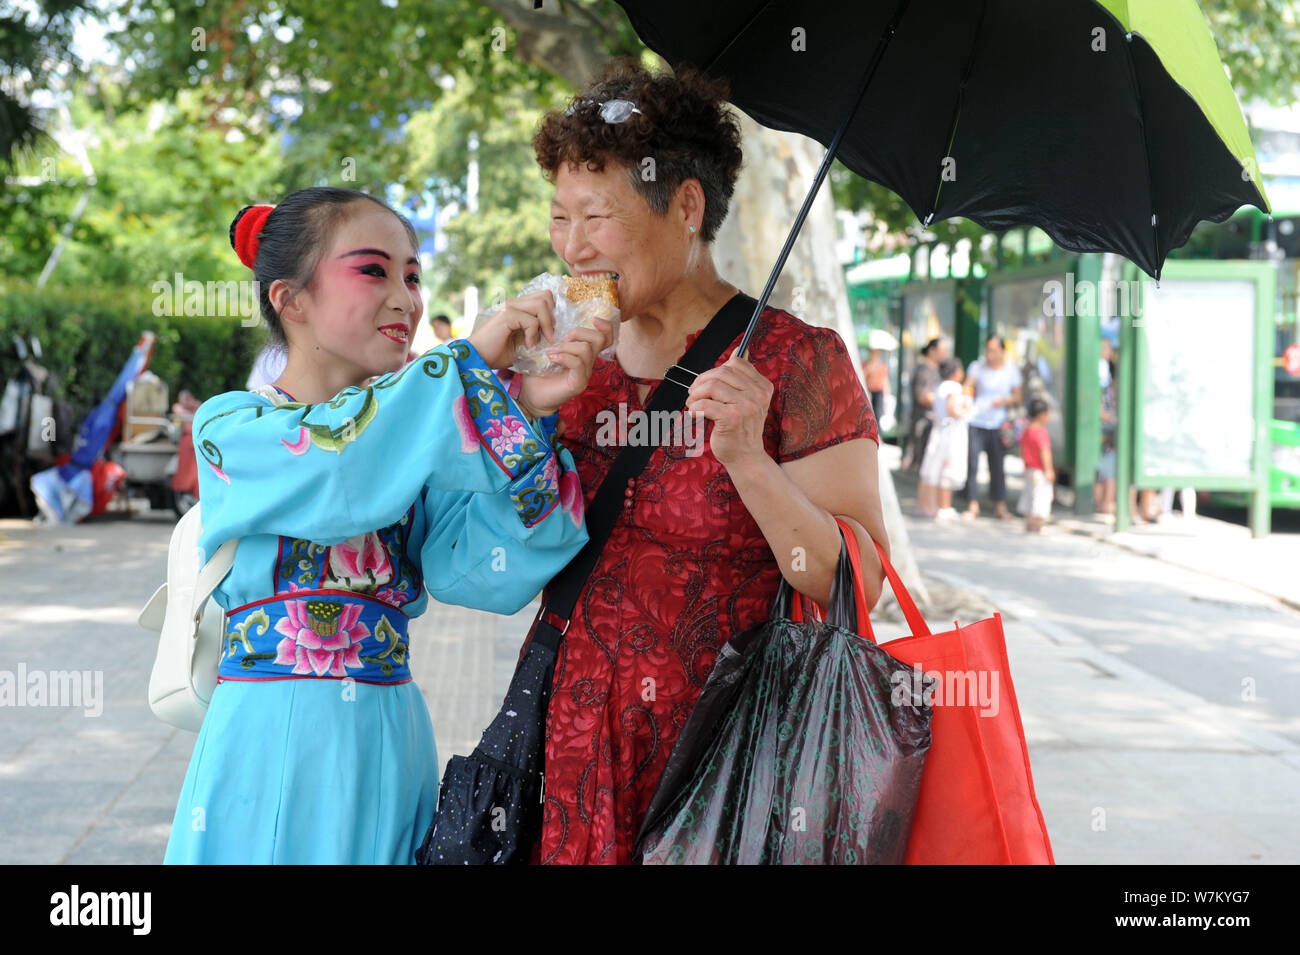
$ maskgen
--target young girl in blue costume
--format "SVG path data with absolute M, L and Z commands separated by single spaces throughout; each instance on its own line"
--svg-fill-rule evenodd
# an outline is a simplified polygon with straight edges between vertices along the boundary
M 262 315 L 289 355 L 284 374 L 262 392 L 227 392 L 205 402 L 195 416 L 193 433 L 200 466 L 201 550 L 210 557 L 225 540 L 240 539 L 233 568 L 214 594 L 227 616 L 219 676 L 179 797 L 165 859 L 166 863 L 411 863 L 436 809 L 438 761 L 429 713 L 409 671 L 408 621 L 426 610 L 428 597 L 505 614 L 519 611 L 586 542 L 581 494 L 571 456 L 553 445 L 554 409 L 585 387 L 597 352 L 609 345 L 610 329 L 578 329 L 556 342 L 549 292 L 498 313 L 466 339 L 443 343 L 404 366 L 408 345 L 422 315 L 416 235 L 409 222 L 378 200 L 348 189 L 316 188 L 295 192 L 276 207 L 246 207 L 231 226 L 231 243 L 258 280 Z M 513 362 L 514 340 L 534 344 L 544 334 L 563 374 L 512 379 L 508 388 L 493 371 Z

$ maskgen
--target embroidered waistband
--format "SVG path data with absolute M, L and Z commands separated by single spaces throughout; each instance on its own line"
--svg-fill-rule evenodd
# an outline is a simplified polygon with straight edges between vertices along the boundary
M 245 606 L 227 614 L 224 650 L 218 668 L 218 680 L 266 680 L 300 678 L 348 678 L 365 683 L 394 684 L 410 681 L 407 630 L 410 618 L 391 606 L 361 596 L 333 593 L 307 595 L 287 594 L 282 597 Z

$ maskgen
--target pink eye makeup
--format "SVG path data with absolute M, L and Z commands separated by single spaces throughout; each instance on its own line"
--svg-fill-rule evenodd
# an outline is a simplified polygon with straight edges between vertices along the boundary
M 385 265 L 377 261 L 363 263 L 353 266 L 355 272 L 368 276 L 381 279 L 386 278 L 388 274 Z M 391 256 L 382 250 L 370 248 L 364 248 L 347 252 L 338 257 L 341 259 L 354 257 L 365 258 L 382 259 L 384 263 L 391 263 Z M 420 272 L 411 270 L 404 278 L 407 283 L 417 287 L 420 283 Z M 418 264 L 416 258 L 412 257 L 407 260 L 406 266 Z

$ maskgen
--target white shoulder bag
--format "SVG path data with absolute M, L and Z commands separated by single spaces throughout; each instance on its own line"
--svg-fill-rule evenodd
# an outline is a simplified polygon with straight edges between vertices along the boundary
M 205 566 L 200 567 L 198 542 L 202 531 L 200 501 L 178 521 L 170 541 L 166 583 L 159 587 L 139 615 L 138 621 L 144 628 L 161 634 L 149 684 L 149 703 L 155 715 L 166 723 L 195 732 L 199 731 L 214 689 L 225 636 L 225 611 L 211 596 L 233 565 L 239 539 L 224 542 Z M 278 405 L 287 400 L 268 385 L 252 390 Z
M 224 637 L 225 612 L 211 595 L 233 565 L 238 539 L 226 541 L 206 564 L 200 567 L 198 542 L 201 531 L 201 502 L 190 509 L 178 522 L 172 534 L 168 559 L 167 582 L 160 586 L 139 615 L 140 625 L 161 635 L 149 683 L 149 703 L 156 716 L 171 725 L 198 732 L 215 686 Z

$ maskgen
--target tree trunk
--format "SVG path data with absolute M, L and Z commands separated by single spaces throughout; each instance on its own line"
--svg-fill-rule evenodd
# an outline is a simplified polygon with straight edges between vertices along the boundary
M 720 275 L 758 298 L 825 154 L 825 148 L 809 138 L 767 129 L 737 110 L 743 133 L 744 164 L 728 215 L 714 243 L 714 256 Z M 851 357 L 859 354 L 849 308 L 843 270 L 835 253 L 836 225 L 829 185 L 823 183 L 769 301 L 811 324 L 838 330 Z M 893 479 L 881 456 L 879 483 L 884 520 L 890 543 L 891 560 L 911 593 L 923 605 L 930 602 L 908 537 Z M 887 585 L 877 606 L 883 607 L 895 598 Z M 853 363 L 861 380 L 860 362 Z

